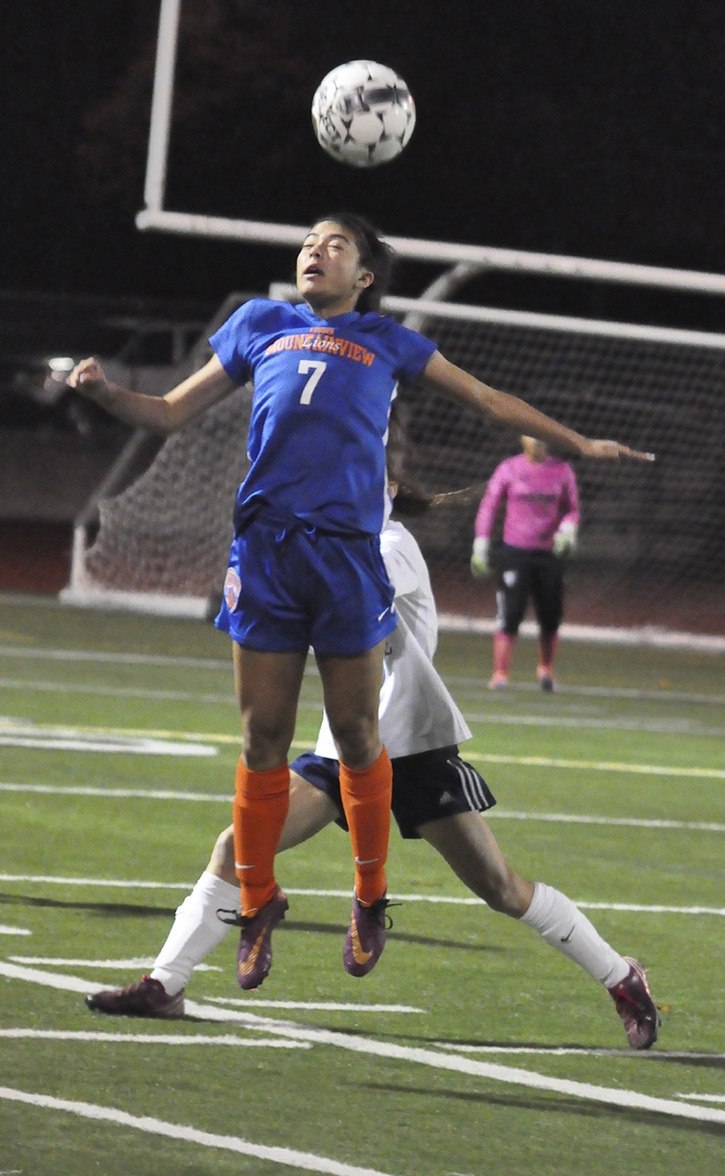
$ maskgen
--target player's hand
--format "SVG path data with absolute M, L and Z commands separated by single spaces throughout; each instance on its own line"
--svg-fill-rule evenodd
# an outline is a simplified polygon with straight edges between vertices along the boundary
M 474 541 L 470 562 L 471 572 L 474 578 L 484 578 L 491 574 L 492 569 L 489 562 L 489 539 L 478 536 Z
M 553 543 L 553 552 L 558 557 L 562 557 L 573 553 L 576 548 L 578 536 L 578 529 L 575 523 L 570 522 L 563 522 L 554 534 Z
M 655 461 L 655 454 L 636 450 L 613 440 L 605 440 L 587 439 L 581 455 L 588 458 L 610 460 L 618 460 L 624 458 L 640 461 L 651 462 Z
M 100 363 L 93 356 L 79 362 L 72 370 L 67 380 L 68 385 L 80 393 L 94 399 L 108 390 L 108 385 L 105 373 Z

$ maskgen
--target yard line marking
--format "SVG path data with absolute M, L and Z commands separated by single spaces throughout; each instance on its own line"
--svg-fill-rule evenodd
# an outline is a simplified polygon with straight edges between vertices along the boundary
M 662 819 L 600 817 L 571 814 L 541 813 L 490 810 L 485 816 L 513 820 L 579 824 L 661 829 L 684 829 L 694 831 L 725 832 L 725 824 L 714 822 L 699 822 Z
M 402 1005 L 370 1004 L 359 1004 L 335 1002 L 314 1002 L 275 1000 L 262 999 L 254 997 L 254 1007 L 278 1008 L 287 1010 L 338 1011 L 365 1012 L 382 1012 L 400 1014 L 424 1014 L 426 1010 L 411 1006 Z M 249 999 L 228 997 L 208 997 L 207 1000 L 214 1004 L 238 1006 L 249 1006 Z
M 635 1061 L 647 1060 L 707 1061 L 720 1062 L 725 1060 L 725 1054 L 712 1052 L 698 1053 L 659 1050 L 652 1052 L 634 1051 L 630 1049 L 574 1047 L 521 1046 L 511 1047 L 495 1045 L 474 1045 L 444 1041 L 433 1043 L 441 1049 L 464 1053 L 509 1054 L 552 1056 L 593 1056 L 625 1058 Z M 675 1097 L 687 1097 L 679 1094 Z
M 230 795 L 195 792 L 167 789 L 119 788 L 80 785 L 76 786 L 62 786 L 5 782 L 0 782 L 0 792 L 24 792 L 41 794 L 148 800 L 166 800 L 230 804 Z M 709 832 L 725 832 L 725 823 L 663 819 L 607 817 L 571 814 L 516 811 L 497 808 L 487 811 L 486 817 L 501 820 L 534 821 L 640 828 L 667 829 Z M 471 754 L 471 760 L 485 758 Z
M 19 936 L 31 936 L 32 932 L 30 929 L 22 928 L 6 925 L 0 925 L 0 935 Z
M 311 1049 L 313 1044 L 306 1042 L 284 1041 L 277 1038 L 244 1038 L 229 1034 L 218 1036 L 195 1034 L 146 1034 L 117 1032 L 37 1030 L 21 1028 L 0 1029 L 0 1038 L 50 1040 L 87 1042 L 177 1045 L 200 1045 L 275 1048 Z
M 0 644 L 0 655 L 13 659 L 99 663 L 103 665 L 115 664 L 194 669 L 229 672 L 232 660 L 203 658 L 187 656 L 111 651 L 68 650 Z M 725 704 L 725 695 L 659 689 L 607 686 L 564 684 L 560 691 L 567 696 L 615 698 L 683 703 Z M 463 675 L 451 675 L 446 679 L 451 685 L 478 692 L 482 686 L 479 679 Z M 541 693 L 537 683 L 513 682 L 510 687 L 515 691 Z M 316 666 L 312 663 L 305 668 L 305 676 L 320 678 Z
M 0 746 L 48 750 L 99 752 L 109 754 L 160 755 L 191 757 L 209 757 L 218 755 L 217 747 L 197 743 L 163 740 L 147 737 L 129 736 L 114 734 L 89 734 L 78 729 L 51 727 L 37 725 L 19 726 L 13 725 L 10 729 L 0 730 Z
M 126 687 L 87 683 L 60 682 L 49 680 L 38 680 L 4 677 L 0 677 L 0 689 L 11 690 L 20 690 L 49 693 L 71 693 L 77 695 L 88 695 L 159 701 L 208 703 L 216 706 L 224 704 L 236 707 L 236 702 L 231 691 L 219 693 L 202 693 L 196 690 L 186 691 L 167 689 L 152 689 L 141 687 Z
M 697 1100 L 705 1102 L 721 1103 L 725 1102 L 725 1096 L 721 1095 L 717 1095 L 694 1093 L 680 1093 L 678 1092 L 675 1097 L 688 1100 Z
M 465 718 L 471 724 L 522 726 L 565 728 L 654 733 L 677 735 L 721 737 L 725 734 L 725 728 L 720 727 L 710 728 L 688 720 L 645 720 L 617 718 L 595 718 L 582 715 L 575 716 L 553 715 L 543 713 L 531 714 L 497 714 L 492 711 L 477 713 L 464 709 Z
M 534 766 L 581 770 L 668 776 L 669 777 L 690 777 L 714 779 L 725 779 L 725 769 L 690 767 L 686 766 L 658 765 L 603 761 L 574 760 L 535 756 L 516 756 L 476 753 L 467 753 L 468 758 L 473 761 L 507 764 L 517 766 Z
M 339 1048 L 349 1052 L 402 1061 L 442 1071 L 448 1071 L 512 1085 L 544 1090 L 586 1100 L 676 1117 L 711 1122 L 725 1123 L 725 1111 L 674 1100 L 645 1095 L 636 1091 L 602 1086 L 551 1077 L 537 1072 L 481 1061 L 452 1053 L 444 1053 L 437 1050 L 403 1046 L 370 1038 L 286 1023 L 231 1009 L 221 1009 L 209 1004 L 187 1001 L 186 1008 L 188 1015 L 218 1022 L 228 1020 L 282 1038 Z M 88 991 L 88 985 L 75 977 L 18 968 L 0 961 L 0 975 L 69 991 Z
M 310 1153 L 282 1147 L 258 1145 L 237 1137 L 219 1135 L 145 1116 L 139 1117 L 117 1109 L 18 1090 L 3 1086 L 0 1089 L 0 1098 L 53 1110 L 65 1111 L 84 1118 L 133 1128 L 150 1135 L 162 1136 L 211 1148 L 216 1148 L 307 1171 L 334 1176 L 391 1176 L 378 1170 L 343 1163 Z
M 0 785 L 0 792 L 26 792 L 38 794 L 118 798 L 122 799 L 163 800 L 217 803 L 230 804 L 231 794 L 213 794 L 167 789 L 144 789 L 110 788 L 87 786 L 62 786 L 31 784 L 19 784 L 3 781 Z
M 6 957 L 16 963 L 30 965 L 84 967 L 104 969 L 132 970 L 137 969 L 152 968 L 155 962 L 154 958 L 144 958 L 92 960 L 73 958 L 36 957 L 12 955 Z M 222 967 L 200 963 L 195 966 L 195 971 L 221 972 L 225 970 Z
M 41 883 L 62 886 L 85 886 L 98 888 L 170 890 L 192 890 L 193 883 L 170 883 L 134 880 L 77 878 L 41 875 L 20 875 L 0 873 L 0 882 Z M 575 899 L 576 905 L 583 909 L 615 911 L 652 914 L 672 914 L 725 916 L 725 908 L 697 906 L 677 906 L 653 904 L 638 904 L 599 902 Z M 391 897 L 403 903 L 424 903 L 465 906 L 477 906 L 490 911 L 485 901 L 474 896 L 446 896 L 438 894 L 404 894 L 391 891 Z M 349 900 L 349 890 L 285 887 L 285 894 L 301 897 L 334 898 Z
M 463 709 L 468 723 L 561 728 L 583 728 L 599 730 L 640 732 L 698 736 L 721 737 L 725 732 L 723 727 L 709 728 L 688 720 L 645 720 L 611 717 L 595 718 L 582 715 L 572 716 L 548 714 L 542 711 L 534 714 L 500 714 L 492 709 L 482 713 Z M 152 701 L 191 702 L 216 706 L 225 705 L 236 708 L 237 704 L 231 691 L 219 693 L 203 693 L 193 690 L 189 691 L 153 689 L 141 687 L 126 687 L 88 683 L 56 682 L 45 680 L 0 677 L 0 689 L 113 697 Z M 300 699 L 300 710 L 320 710 L 320 703 Z
M 575 697 L 599 699 L 621 699 L 625 700 L 703 704 L 720 706 L 725 705 L 725 694 L 675 690 L 664 688 L 659 689 L 564 683 L 559 682 L 559 697 L 567 700 Z M 481 680 L 463 675 L 450 674 L 446 676 L 446 682 L 460 693 L 469 691 L 480 700 Z M 510 682 L 510 688 L 513 693 L 528 693 L 540 696 L 542 690 L 537 682 Z M 505 692 L 497 696 L 497 701 L 491 700 L 493 706 L 505 703 L 506 697 Z
M 6 656 L 13 659 L 20 658 L 48 661 L 88 662 L 92 663 L 149 666 L 148 665 L 231 671 L 231 659 L 209 659 L 184 656 L 111 651 L 65 650 L 56 648 L 38 647 L 30 647 L 0 644 L 0 656 Z

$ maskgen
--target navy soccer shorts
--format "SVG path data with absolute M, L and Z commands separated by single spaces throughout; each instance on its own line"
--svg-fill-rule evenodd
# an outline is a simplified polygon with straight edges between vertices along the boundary
M 471 811 L 484 812 L 496 803 L 495 798 L 479 773 L 468 763 L 460 758 L 457 746 L 452 746 L 392 759 L 393 779 L 392 812 L 403 839 L 415 839 L 420 837 L 418 829 L 429 822 Z M 338 761 L 306 752 L 294 760 L 290 769 L 327 795 L 341 812 L 336 824 L 347 830 L 340 794 Z

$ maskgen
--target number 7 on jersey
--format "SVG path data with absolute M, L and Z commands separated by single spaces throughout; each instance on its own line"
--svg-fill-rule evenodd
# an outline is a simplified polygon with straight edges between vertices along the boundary
M 300 404 L 309 404 L 315 389 L 325 370 L 327 365 L 325 361 L 300 360 L 297 371 L 301 374 L 311 373 L 304 386 L 300 399 Z

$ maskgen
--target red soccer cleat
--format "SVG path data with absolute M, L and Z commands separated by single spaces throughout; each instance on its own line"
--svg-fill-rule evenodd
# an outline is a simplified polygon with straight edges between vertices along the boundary
M 184 989 L 172 996 L 167 994 L 161 982 L 144 974 L 141 980 L 121 988 L 109 990 L 104 990 L 85 996 L 85 1002 L 89 1009 L 111 1015 L 121 1015 L 157 1018 L 179 1018 L 184 1016 Z
M 608 989 L 615 1003 L 617 1011 L 623 1022 L 630 1047 L 635 1050 L 649 1049 L 656 1041 L 661 1020 L 657 1008 L 652 999 L 646 977 L 646 972 L 636 959 L 624 957 L 630 968 L 628 975 L 616 985 Z

